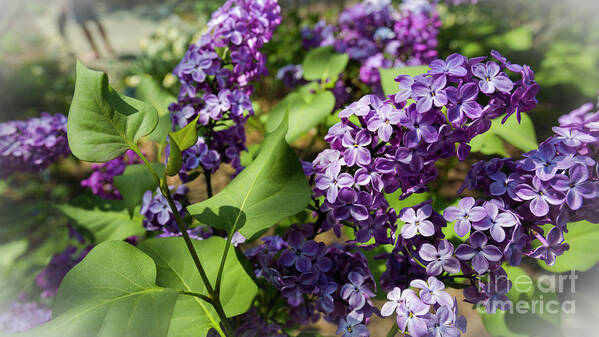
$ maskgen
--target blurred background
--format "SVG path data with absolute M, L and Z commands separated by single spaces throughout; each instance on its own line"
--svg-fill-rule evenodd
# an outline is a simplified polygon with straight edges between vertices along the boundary
M 114 0 L 94 1 L 100 24 L 80 25 L 67 0 L 0 0 L 0 122 L 36 117 L 42 112 L 67 114 L 74 88 L 76 59 L 108 73 L 113 87 L 122 92 L 133 92 L 145 73 L 175 95 L 178 91 L 178 81 L 171 73 L 191 43 L 200 35 L 212 12 L 225 1 L 211 0 Z M 557 124 L 557 118 L 587 102 L 596 103 L 599 86 L 599 0 L 479 0 L 477 5 L 439 6 L 442 25 L 439 36 L 439 55 L 443 58 L 456 52 L 469 56 L 488 55 L 491 49 L 499 50 L 512 62 L 531 66 L 541 87 L 538 107 L 530 114 L 539 141 L 551 136 L 551 127 Z M 38 176 L 24 175 L 0 181 L 0 313 L 20 294 L 36 294 L 35 277 L 55 253 L 62 251 L 68 244 L 68 219 L 55 210 L 52 205 L 65 202 L 82 191 L 79 181 L 89 175 L 89 167 L 68 158 Z M 270 42 L 263 50 L 268 57 L 269 76 L 259 83 L 254 94 L 258 114 L 266 112 L 289 91 L 275 75 L 284 65 L 301 63 L 307 52 L 301 45 L 301 28 L 323 20 L 333 23 L 340 12 L 356 1 L 338 1 L 280 0 L 284 19 Z M 599 267 L 578 274 L 575 293 L 557 294 L 563 300 L 576 299 L 576 315 L 561 315 L 560 325 L 546 325 L 550 331 L 530 322 L 516 326 L 514 331 L 492 330 L 495 336 L 599 336 L 599 305 L 596 300 L 599 293 Z M 489 336 L 478 316 L 468 305 L 463 305 L 469 324 L 467 336 Z M 380 331 L 387 331 L 389 322 L 374 322 L 383 326 Z M 228 178 L 224 174 L 218 181 L 223 186 Z M 531 273 L 539 272 L 532 266 Z

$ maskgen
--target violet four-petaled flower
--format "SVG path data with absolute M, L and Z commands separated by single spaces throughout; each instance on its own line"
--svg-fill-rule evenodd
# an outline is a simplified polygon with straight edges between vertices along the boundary
M 458 273 L 460 270 L 460 265 L 458 260 L 453 256 L 454 250 L 454 246 L 447 240 L 440 240 L 436 249 L 432 244 L 425 243 L 420 247 L 419 254 L 422 259 L 428 263 L 426 267 L 427 274 L 435 276 L 439 275 L 444 271 L 451 274 Z
M 476 230 L 469 238 L 470 245 L 462 244 L 457 248 L 455 253 L 458 259 L 465 261 L 472 260 L 472 268 L 479 274 L 483 274 L 489 270 L 490 262 L 498 262 L 504 257 L 500 249 L 493 245 L 487 245 L 488 240 L 486 235 Z

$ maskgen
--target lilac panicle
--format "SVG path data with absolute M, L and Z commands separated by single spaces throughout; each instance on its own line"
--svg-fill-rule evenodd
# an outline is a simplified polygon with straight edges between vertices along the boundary
M 11 121 L 0 124 L 0 179 L 7 177 L 17 172 L 26 173 L 37 173 L 47 168 L 49 165 L 70 154 L 66 133 L 67 124 L 67 120 L 66 116 L 59 114 L 51 115 L 44 112 L 40 117 L 31 119 L 24 121 Z
M 207 25 L 208 29 L 197 42 L 191 45 L 183 58 L 174 71 L 181 84 L 178 100 L 169 107 L 174 129 L 183 127 L 192 121 L 199 115 L 199 124 L 207 130 L 206 135 L 200 139 L 196 145 L 182 153 L 184 165 L 180 177 L 186 180 L 190 171 L 198 168 L 212 172 L 216 171 L 222 163 L 229 163 L 239 172 L 242 168 L 239 156 L 241 151 L 246 150 L 245 125 L 247 119 L 253 112 L 250 96 L 253 90 L 252 82 L 266 75 L 266 56 L 259 51 L 265 43 L 269 41 L 275 29 L 281 21 L 280 8 L 276 0 L 253 1 L 249 0 L 229 0 L 213 14 Z

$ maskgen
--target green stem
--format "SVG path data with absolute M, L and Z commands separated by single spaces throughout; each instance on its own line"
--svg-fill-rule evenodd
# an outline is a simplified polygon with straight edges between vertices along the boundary
M 212 303 L 212 298 L 208 296 L 198 293 L 186 291 L 179 291 L 179 294 L 187 295 L 197 297 L 209 303 Z
M 413 256 L 409 248 L 409 247 L 406 246 L 408 245 L 404 245 L 409 256 L 419 265 L 425 269 L 426 269 L 426 265 L 425 265 L 420 261 Z
M 231 245 L 231 243 L 234 232 L 236 226 L 234 226 L 231 231 L 227 236 L 227 240 L 225 246 L 223 256 L 222 256 L 217 276 L 215 288 L 216 290 L 216 295 L 219 296 L 220 294 L 220 290 L 223 272 L 229 248 Z
M 187 232 L 187 229 L 177 209 L 167 184 L 165 180 L 161 188 L 161 190 L 167 201 L 174 215 L 185 242 L 205 286 L 212 299 L 211 303 L 217 313 L 225 331 L 225 335 L 229 337 L 234 337 L 235 335 L 225 313 L 219 298 L 219 294 L 214 289 L 210 283 L 206 274 L 202 266 L 196 251 L 190 238 Z
M 386 336 L 388 337 L 392 337 L 396 336 L 396 335 L 399 331 L 398 325 L 394 323 L 390 329 Z
M 211 284 L 203 267 L 187 231 L 186 227 L 173 200 L 171 192 L 165 179 L 160 179 L 150 163 L 135 144 L 130 144 L 131 149 L 140 157 L 152 174 L 157 182 L 160 189 L 163 195 L 166 199 L 175 217 L 176 222 L 196 267 L 209 294 L 211 299 L 210 303 L 211 303 L 217 313 L 225 331 L 225 335 L 228 337 L 235 337 L 234 332 L 225 314 L 217 294 Z
M 204 174 L 205 178 L 207 192 L 208 198 L 211 198 L 213 195 L 211 180 L 211 173 L 208 171 L 204 170 Z

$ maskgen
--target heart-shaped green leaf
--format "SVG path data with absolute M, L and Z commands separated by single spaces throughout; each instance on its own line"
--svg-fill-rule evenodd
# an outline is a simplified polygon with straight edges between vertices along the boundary
M 289 146 L 285 140 L 285 136 L 287 132 L 287 118 L 285 118 L 278 128 L 271 133 L 267 134 L 262 147 L 256 159 L 219 193 L 207 200 L 188 206 L 189 213 L 202 223 L 207 225 L 226 230 L 230 233 L 239 230 L 245 237 L 250 238 L 255 234 L 273 225 L 281 219 L 295 214 L 301 211 L 308 205 L 311 194 L 311 190 L 295 152 Z
M 127 243 L 120 241 L 111 241 L 100 244 L 89 253 L 84 260 L 72 269 L 63 280 L 53 306 L 53 320 L 17 336 L 73 337 L 92 336 L 113 337 L 117 336 L 140 337 L 166 337 L 170 325 L 174 307 L 179 293 L 174 290 L 156 286 L 156 266 L 151 258 L 138 249 Z
M 122 95 L 112 89 L 109 85 L 106 74 L 87 68 L 78 61 L 77 66 L 77 78 L 73 100 L 69 111 L 67 129 L 69 145 L 73 155 L 82 160 L 93 162 L 106 162 L 119 156 L 129 149 L 137 148 L 138 139 L 151 133 L 157 125 L 158 119 L 158 113 L 150 104 Z

